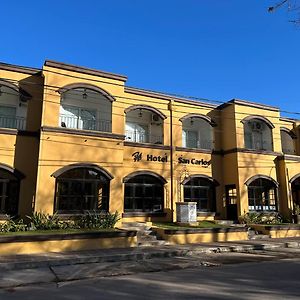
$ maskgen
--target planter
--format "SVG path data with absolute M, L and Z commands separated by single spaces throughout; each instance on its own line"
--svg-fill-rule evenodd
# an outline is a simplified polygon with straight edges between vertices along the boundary
M 227 227 L 223 228 L 207 228 L 175 229 L 153 228 L 155 227 L 151 228 L 160 236 L 165 240 L 172 244 L 182 244 L 199 243 L 222 242 L 233 241 L 248 240 L 248 229 L 244 227 L 242 228 Z
M 13 235 L 5 236 L 7 235 L 0 236 L 0 255 L 6 255 L 29 254 L 37 253 L 58 252 L 72 251 L 89 250 L 93 250 L 107 248 L 114 248 L 135 247 L 137 244 L 136 231 L 131 231 L 115 230 L 117 231 L 112 231 L 77 233 L 56 233 L 28 235 Z
M 284 224 L 274 225 L 254 224 L 249 224 L 249 226 L 255 230 L 267 235 L 268 235 L 272 238 L 277 238 L 296 237 L 300 237 L 300 225 L 294 224 Z

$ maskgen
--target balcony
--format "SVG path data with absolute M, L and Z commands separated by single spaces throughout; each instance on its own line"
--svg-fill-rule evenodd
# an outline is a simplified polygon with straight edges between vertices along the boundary
M 112 125 L 110 120 L 101 120 L 91 119 L 73 116 L 65 115 L 60 115 L 59 121 L 61 127 L 74 129 L 87 130 L 97 131 L 104 132 L 111 132 L 112 130 Z
M 146 132 L 142 131 L 138 131 L 134 130 L 135 131 L 126 130 L 125 133 L 125 140 L 128 141 L 138 143 L 146 143 L 159 144 L 163 144 L 163 139 L 162 135 L 151 135 Z
M 186 138 L 183 143 L 185 148 L 192 148 L 201 149 L 212 150 L 214 145 L 214 144 L 213 140 L 203 140 L 188 138 Z
M 10 116 L 0 115 L 0 127 L 3 128 L 9 128 L 21 130 L 25 130 L 26 126 L 26 118 L 14 116 Z

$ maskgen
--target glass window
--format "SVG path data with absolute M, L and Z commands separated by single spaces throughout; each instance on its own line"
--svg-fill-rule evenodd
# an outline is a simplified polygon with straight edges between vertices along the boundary
M 109 179 L 100 172 L 93 169 L 83 168 L 75 168 L 62 174 L 57 178 L 56 185 L 56 210 L 60 213 L 81 213 L 87 210 L 92 210 L 107 211 L 109 202 Z
M 183 147 L 192 148 L 206 149 L 211 150 L 213 147 L 213 133 L 211 125 L 205 120 L 201 118 L 197 117 L 186 118 L 182 123 L 182 143 Z
M 19 188 L 19 180 L 12 174 L 5 170 L 1 169 L 0 170 L 0 213 L 9 215 L 14 216 L 18 214 L 18 208 Z
M 149 141 L 149 129 L 147 125 L 146 124 L 142 124 L 126 122 L 126 140 L 139 143 L 148 143 Z
M 291 135 L 287 132 L 283 130 L 281 130 L 280 133 L 281 133 L 281 137 L 282 151 L 284 154 L 288 154 L 295 155 L 296 151 L 295 150 L 295 146 L 294 141 Z
M 60 116 L 60 121 L 59 119 L 60 126 L 70 128 L 88 130 L 102 131 L 107 132 L 111 132 L 112 108 L 111 101 L 106 98 L 102 94 L 91 89 L 79 88 L 69 90 L 63 93 L 61 97 Z
M 277 211 L 277 188 L 275 184 L 270 180 L 262 178 L 259 178 L 255 180 L 248 186 L 248 195 L 249 207 L 249 211 Z
M 16 109 L 16 107 L 2 106 L 0 106 L 0 127 L 9 128 L 17 128 Z
M 149 175 L 137 175 L 126 182 L 125 185 L 124 210 L 127 212 L 131 211 L 150 212 L 159 212 L 163 211 L 164 195 L 164 191 L 163 187 L 164 183 L 157 178 L 153 176 Z
M 272 129 L 264 122 L 258 119 L 252 119 L 244 123 L 244 138 L 245 148 L 256 150 L 267 150 L 272 151 L 273 149 L 272 133 Z
M 216 207 L 215 200 L 215 187 L 213 183 L 208 179 L 200 177 L 194 177 L 196 178 L 191 178 L 184 186 L 184 201 L 187 202 L 197 202 L 197 210 L 200 211 L 215 211 Z

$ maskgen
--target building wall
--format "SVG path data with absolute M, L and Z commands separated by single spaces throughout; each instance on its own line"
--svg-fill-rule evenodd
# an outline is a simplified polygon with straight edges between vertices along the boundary
M 295 143 L 299 155 L 299 122 L 281 118 L 278 109 L 245 101 L 235 100 L 218 107 L 214 105 L 173 97 L 166 95 L 125 87 L 126 78 L 118 75 L 91 71 L 83 68 L 69 67 L 59 64 L 45 64 L 42 73 L 36 74 L 32 71 L 20 68 L 13 70 L 0 70 L 1 77 L 14 80 L 33 96 L 27 103 L 27 123 L 25 132 L 9 129 L 0 129 L 0 151 L 1 163 L 16 169 L 26 176 L 21 182 L 19 211 L 21 215 L 30 214 L 33 210 L 52 214 L 55 210 L 55 178 L 53 174 L 58 170 L 69 165 L 81 163 L 94 164 L 106 170 L 113 177 L 110 182 L 110 211 L 124 212 L 124 177 L 138 171 L 149 171 L 159 175 L 166 180 L 164 191 L 164 210 L 167 214 L 165 220 L 176 219 L 175 209 L 176 203 L 183 201 L 183 181 L 194 175 L 202 175 L 214 179 L 216 186 L 216 218 L 227 218 L 227 210 L 225 196 L 225 186 L 235 184 L 237 191 L 237 210 L 239 216 L 248 212 L 248 188 L 245 182 L 256 175 L 264 175 L 279 183 L 279 207 L 282 214 L 289 215 L 293 208 L 290 198 L 290 179 L 300 174 L 299 160 L 295 158 L 286 159 L 283 155 L 279 128 L 284 127 L 294 131 L 296 136 Z M 59 121 L 61 93 L 65 87 L 74 84 L 87 84 L 101 89 L 112 98 L 112 133 L 95 132 L 60 127 Z M 165 117 L 163 121 L 163 144 L 144 144 L 125 141 L 124 136 L 125 132 L 126 112 L 129 108 L 136 105 L 149 106 L 158 111 Z M 192 114 L 211 118 L 214 146 L 214 150 L 184 148 L 182 141 L 182 118 Z M 243 120 L 250 116 L 260 116 L 272 123 L 273 151 L 260 151 L 245 149 Z M 138 151 L 142 156 L 140 160 L 134 162 L 134 155 Z M 159 162 L 158 157 L 166 158 Z

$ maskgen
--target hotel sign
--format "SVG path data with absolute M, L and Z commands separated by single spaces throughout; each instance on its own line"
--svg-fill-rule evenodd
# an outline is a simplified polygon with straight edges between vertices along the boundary
M 158 155 L 146 154 L 145 155 L 141 152 L 137 151 L 132 154 L 133 161 L 136 162 L 144 161 L 155 162 L 167 163 L 168 162 L 168 158 L 167 154 L 166 154 L 162 156 Z M 211 163 L 211 161 L 204 160 L 202 157 L 202 159 L 198 159 L 194 158 L 190 159 L 184 158 L 183 156 L 179 156 L 181 157 L 178 157 L 177 162 L 179 164 L 186 164 L 197 165 L 205 167 L 208 167 Z

